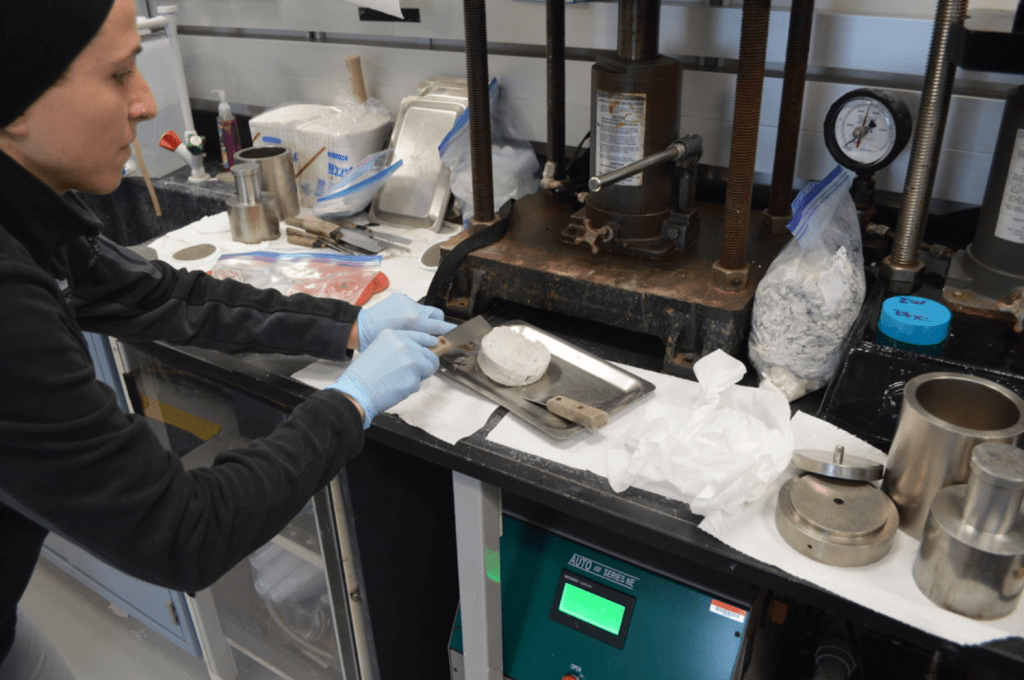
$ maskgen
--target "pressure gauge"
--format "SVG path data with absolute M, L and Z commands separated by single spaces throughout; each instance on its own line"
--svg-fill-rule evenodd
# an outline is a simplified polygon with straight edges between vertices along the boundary
M 824 121 L 824 131 L 826 147 L 838 163 L 861 174 L 870 174 L 890 164 L 905 147 L 909 140 L 912 126 L 910 114 L 907 105 L 890 92 L 871 89 L 857 89 L 842 95 L 830 108 Z

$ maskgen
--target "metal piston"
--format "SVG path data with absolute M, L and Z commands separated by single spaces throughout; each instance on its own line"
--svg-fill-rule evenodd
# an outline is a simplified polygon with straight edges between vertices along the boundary
M 1024 519 L 1021 515 L 1021 503 L 1024 498 L 1024 450 L 1005 443 L 987 442 L 974 447 L 971 457 L 971 474 L 967 484 L 948 487 L 937 494 L 932 503 L 913 573 L 916 584 L 927 597 L 943 608 L 976 619 L 986 620 L 1000 618 L 1013 612 L 1024 589 Z
M 225 200 L 229 219 L 232 241 L 251 244 L 278 238 L 280 234 L 278 212 L 278 203 L 273 195 L 263 193 L 261 186 L 261 167 L 253 162 L 241 162 L 235 164 L 231 170 L 236 182 L 237 196 Z

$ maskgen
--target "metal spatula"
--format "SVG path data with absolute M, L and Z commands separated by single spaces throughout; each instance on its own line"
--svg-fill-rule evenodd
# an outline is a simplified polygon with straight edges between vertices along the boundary
M 439 358 L 454 348 L 476 340 L 489 332 L 492 328 L 489 322 L 482 316 L 477 316 L 460 325 L 443 336 L 438 337 L 438 344 L 431 349 Z

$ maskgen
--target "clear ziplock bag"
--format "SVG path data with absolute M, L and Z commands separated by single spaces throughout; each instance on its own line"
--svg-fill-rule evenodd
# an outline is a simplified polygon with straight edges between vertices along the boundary
M 388 158 L 395 149 L 391 148 L 368 156 L 347 172 L 316 201 L 312 211 L 314 215 L 326 219 L 335 216 L 351 216 L 363 211 L 388 179 L 402 164 L 401 158 L 389 165 Z
M 280 253 L 264 251 L 245 253 L 225 254 L 218 259 L 210 273 L 217 278 L 238 280 L 260 288 L 273 288 L 286 295 L 305 293 L 313 296 L 339 299 L 355 304 L 364 304 L 373 294 L 387 288 L 387 279 L 380 270 L 382 259 L 379 255 L 367 256 L 347 255 L 339 253 Z
M 837 166 L 825 179 L 804 188 L 793 201 L 793 217 L 788 226 L 793 238 L 770 265 L 756 291 L 752 313 L 749 357 L 762 379 L 770 381 L 782 390 L 790 401 L 826 385 L 837 369 L 846 336 L 859 314 L 866 290 L 859 221 L 850 191 L 853 174 Z
M 494 208 L 496 212 L 509 200 L 521 198 L 538 190 L 540 181 L 538 174 L 540 165 L 532 146 L 520 129 L 514 113 L 501 97 L 497 80 L 492 78 L 489 88 L 493 193 Z M 438 148 L 442 161 L 451 168 L 451 190 L 462 213 L 464 225 L 473 214 L 472 166 L 470 150 L 469 113 L 468 107 L 456 119 L 455 123 Z

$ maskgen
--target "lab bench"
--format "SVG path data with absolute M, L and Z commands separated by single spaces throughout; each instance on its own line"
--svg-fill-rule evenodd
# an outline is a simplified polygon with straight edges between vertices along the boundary
M 1017 637 L 977 646 L 961 646 L 839 596 L 726 545 L 697 527 L 701 520 L 685 504 L 635 487 L 617 494 L 602 477 L 489 441 L 487 434 L 505 414 L 500 408 L 481 429 L 452 446 L 390 414 L 380 415 L 368 431 L 365 448 L 330 486 L 317 494 L 303 519 L 274 540 L 288 551 L 297 535 L 310 546 L 289 550 L 320 569 L 332 620 L 325 638 L 331 662 L 278 631 L 253 587 L 254 575 L 246 562 L 222 584 L 229 592 L 211 602 L 212 589 L 192 599 L 197 626 L 214 680 L 233 678 L 402 678 L 449 679 L 449 640 L 460 601 L 458 554 L 466 549 L 457 535 L 459 494 L 468 489 L 470 502 L 498 498 L 496 514 L 521 518 L 678 579 L 759 602 L 757 626 L 766 625 L 773 600 L 791 608 L 786 625 L 794 642 L 779 654 L 795 670 L 794 655 L 814 656 L 800 635 L 821 637 L 820 621 L 845 619 L 860 632 L 862 645 L 904 658 L 887 660 L 886 677 L 922 677 L 929 665 L 966 665 L 1013 677 L 1024 677 L 1024 639 Z M 172 377 L 169 384 L 143 387 L 150 397 L 185 387 L 183 410 L 196 409 L 213 393 L 218 407 L 199 414 L 228 424 L 231 433 L 201 441 L 177 428 L 167 428 L 169 448 L 182 454 L 188 467 L 224 448 L 264 434 L 315 389 L 289 376 L 315 361 L 312 357 L 220 353 L 157 343 L 121 343 L 119 352 L 133 405 L 139 411 L 140 365 L 164 366 L 153 373 Z M 895 412 L 876 413 L 881 384 L 869 384 L 888 376 L 958 368 L 941 359 L 910 357 L 870 344 L 872 307 L 868 304 L 850 339 L 841 373 L 827 391 L 794 402 L 793 408 L 818 415 L 885 450 L 895 424 Z M 606 326 L 594 333 L 579 322 L 524 308 L 509 308 L 498 313 L 529 322 L 609 361 L 659 371 L 659 346 L 650 351 Z M 160 181 L 159 191 L 178 214 L 144 221 L 145 233 L 122 235 L 120 242 L 139 242 L 166 231 L 171 222 L 183 223 L 223 209 L 222 188 L 213 182 L 199 190 L 174 174 Z M 135 222 L 134 212 L 147 213 L 145 189 L 138 183 L 125 182 L 105 219 L 121 224 Z M 1018 389 L 1020 378 L 994 368 L 988 377 Z M 291 649 L 290 656 L 269 649 L 275 645 Z M 239 623 L 255 623 L 254 634 Z
M 504 415 L 500 408 L 481 430 L 451 446 L 389 414 L 380 415 L 368 431 L 364 451 L 348 465 L 325 508 L 341 509 L 340 521 L 349 530 L 357 583 L 346 586 L 359 616 L 364 616 L 376 671 L 383 680 L 405 677 L 414 666 L 418 678 L 448 678 L 449 672 L 444 655 L 459 598 L 455 517 L 459 491 L 453 492 L 452 477 L 500 496 L 499 508 L 544 526 L 552 526 L 652 568 L 718 589 L 747 590 L 751 600 L 759 596 L 790 605 L 792 617 L 846 619 L 871 638 L 890 640 L 922 669 L 937 658 L 1013 677 L 1024 676 L 1024 639 L 1017 637 L 977 646 L 962 646 L 935 636 L 843 598 L 731 548 L 696 527 L 701 518 L 691 513 L 685 504 L 638 489 L 614 493 L 605 479 L 586 471 L 573 469 L 487 440 L 487 433 Z M 286 414 L 314 390 L 289 376 L 314 358 L 219 353 L 156 343 L 122 344 L 122 354 L 136 354 L 173 367 Z

